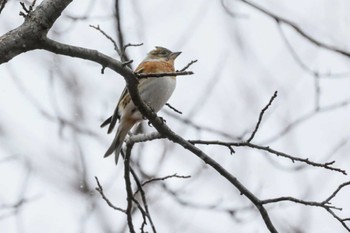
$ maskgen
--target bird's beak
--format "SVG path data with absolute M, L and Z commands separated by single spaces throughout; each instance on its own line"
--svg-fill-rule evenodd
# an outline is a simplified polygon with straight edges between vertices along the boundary
M 182 52 L 172 52 L 170 55 L 171 60 L 172 59 L 176 59 L 181 53 Z

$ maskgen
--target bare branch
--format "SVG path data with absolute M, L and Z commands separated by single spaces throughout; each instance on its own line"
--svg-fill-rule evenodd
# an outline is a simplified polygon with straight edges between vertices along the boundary
M 260 113 L 258 120 L 258 121 L 254 130 L 251 135 L 247 141 L 247 142 L 251 142 L 255 135 L 258 130 L 262 120 L 262 118 L 265 112 L 269 107 L 272 103 L 273 101 L 277 96 L 277 91 L 275 91 L 273 96 L 271 98 L 268 104 L 264 107 Z
M 0 3 L 0 15 L 5 6 L 8 0 L 1 0 Z
M 179 114 L 182 114 L 182 112 L 178 110 L 174 107 L 172 106 L 168 103 L 166 103 L 166 107 L 167 106 L 175 112 Z
M 121 57 L 126 57 L 126 49 L 130 47 L 138 47 L 143 45 L 143 43 L 133 44 L 129 43 L 125 45 L 124 45 L 121 52 Z M 128 65 L 131 64 L 127 62 L 131 61 L 133 60 L 127 60 L 123 62 L 127 65 Z
M 349 218 L 345 218 L 343 219 L 339 217 L 339 216 L 334 213 L 334 211 L 329 208 L 325 208 L 327 211 L 328 212 L 336 219 L 340 222 L 345 229 L 350 232 L 350 227 L 346 225 L 346 223 L 344 222 L 349 221 Z
M 261 202 L 263 205 L 281 202 L 287 201 L 296 203 L 308 206 L 320 207 L 324 209 L 328 212 L 343 225 L 343 227 L 349 231 L 350 231 L 349 225 L 348 227 L 345 222 L 350 220 L 348 219 L 350 218 L 343 218 L 345 219 L 340 218 L 337 214 L 335 214 L 333 210 L 337 210 L 341 211 L 343 209 L 338 207 L 330 205 L 329 201 L 333 199 L 339 192 L 341 189 L 347 186 L 350 186 L 350 181 L 342 184 L 327 198 L 323 201 L 321 202 L 311 201 L 307 201 L 299 199 L 292 197 L 282 197 L 270 199 L 262 200 Z
M 95 26 L 93 25 L 89 25 L 90 27 L 95 29 L 104 35 L 107 39 L 111 41 L 114 46 L 114 50 L 118 53 L 119 56 L 121 56 L 121 52 L 115 40 L 105 32 L 101 29 L 99 25 Z
M 139 78 L 145 78 L 156 77 L 173 76 L 180 76 L 191 75 L 195 74 L 191 71 L 181 71 L 179 72 L 172 72 L 156 73 L 135 73 L 135 75 Z
M 49 0 L 45 0 L 31 12 L 31 16 L 29 20 L 24 21 L 22 25 L 15 29 L 8 32 L 0 37 L 0 64 L 7 62 L 16 56 L 22 53 L 32 50 L 37 49 L 41 46 L 41 42 L 42 38 L 46 36 L 49 30 L 60 15 L 63 10 L 73 1 L 71 0 L 63 0 L 57 1 Z M 21 43 L 16 43 L 16 41 L 21 41 Z
M 347 186 L 350 186 L 350 181 L 348 182 L 346 182 L 340 185 L 339 186 L 329 197 L 322 202 L 323 203 L 325 204 L 330 202 L 339 192 L 341 189 Z
M 292 202 L 308 206 L 321 207 L 325 207 L 333 209 L 341 210 L 340 208 L 333 206 L 325 204 L 322 202 L 311 201 L 307 201 L 300 199 L 299 199 L 292 197 L 280 197 L 276 198 L 263 200 L 261 202 L 263 205 L 280 202 L 284 202 L 289 201 L 287 202 Z
M 36 2 L 36 0 L 34 0 L 30 6 L 29 7 L 29 8 L 26 7 L 24 2 L 20 2 L 20 6 L 21 5 L 23 10 L 25 11 L 23 13 L 22 10 L 19 14 L 19 15 L 25 17 L 23 18 L 27 18 L 29 14 L 33 11 L 33 8 Z
M 181 175 L 177 175 L 175 172 L 175 174 L 166 176 L 165 177 L 153 178 L 150 179 L 144 182 L 143 182 L 141 186 L 144 186 L 150 183 L 158 181 L 162 181 L 172 178 L 174 178 L 187 179 L 192 177 L 189 175 L 185 176 Z M 139 191 L 137 190 L 135 193 L 136 193 Z
M 127 197 L 127 210 L 126 208 L 127 219 L 129 230 L 131 233 L 135 233 L 135 232 L 132 219 L 132 210 L 133 204 L 132 206 L 133 200 L 133 193 L 131 185 L 130 174 L 130 158 L 131 154 L 132 144 L 128 144 L 126 148 L 126 154 L 124 160 L 124 177 L 126 189 Z
M 199 60 L 193 60 L 189 62 L 185 67 L 180 70 L 180 72 L 186 71 L 190 66 L 198 61 Z
M 120 57 L 122 62 L 128 61 L 130 60 L 125 52 L 124 40 L 124 36 L 121 24 L 120 8 L 120 4 L 119 0 L 115 0 L 115 15 L 117 26 L 117 34 L 119 45 L 119 47 L 123 49 L 123 51 L 121 51 Z M 129 64 L 128 65 L 129 67 Z
M 118 207 L 114 206 L 111 202 L 105 195 L 103 189 L 103 188 L 100 183 L 97 177 L 95 175 L 95 179 L 97 183 L 98 188 L 97 186 L 95 189 L 95 190 L 99 192 L 101 196 L 106 202 L 110 207 L 123 213 L 126 214 L 126 210 L 123 209 Z
M 217 145 L 225 146 L 226 147 L 231 148 L 232 146 L 237 147 L 248 147 L 257 149 L 268 152 L 275 155 L 290 159 L 293 163 L 296 161 L 304 163 L 312 166 L 319 167 L 334 171 L 339 172 L 345 175 L 347 175 L 346 171 L 342 169 L 331 166 L 336 162 L 334 161 L 324 163 L 320 163 L 314 162 L 310 160 L 307 158 L 301 158 L 294 156 L 288 154 L 283 152 L 272 149 L 268 146 L 262 146 L 254 144 L 247 142 L 224 142 L 220 141 L 196 140 L 189 140 L 190 143 L 195 144 Z
M 143 228 L 146 223 L 146 218 L 148 219 L 151 225 L 151 227 L 154 233 L 156 233 L 157 232 L 150 214 L 148 207 L 147 198 L 146 200 L 146 195 L 142 187 L 142 185 L 138 177 L 137 176 L 135 171 L 131 168 L 130 170 L 136 183 L 138 187 L 138 190 L 134 193 L 134 197 L 138 191 L 140 191 L 142 200 L 144 205 L 145 211 L 141 211 L 141 212 L 144 216 L 144 222 L 141 227 L 142 232 L 143 232 Z

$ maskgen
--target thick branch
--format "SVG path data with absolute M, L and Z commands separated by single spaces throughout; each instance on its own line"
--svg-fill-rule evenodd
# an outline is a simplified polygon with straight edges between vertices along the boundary
M 31 50 L 40 48 L 41 44 L 41 40 L 45 37 L 47 33 L 57 19 L 61 14 L 61 13 L 73 0 L 45 0 L 33 11 L 28 14 L 23 24 L 17 28 L 8 32 L 0 37 L 0 64 L 7 62 L 16 56 L 20 54 Z

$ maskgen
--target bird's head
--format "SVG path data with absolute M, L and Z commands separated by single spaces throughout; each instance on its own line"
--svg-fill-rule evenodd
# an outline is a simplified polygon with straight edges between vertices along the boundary
M 169 61 L 173 61 L 182 53 L 180 52 L 173 52 L 166 48 L 158 46 L 156 46 L 155 49 L 150 51 L 147 55 L 146 60 L 160 60 Z

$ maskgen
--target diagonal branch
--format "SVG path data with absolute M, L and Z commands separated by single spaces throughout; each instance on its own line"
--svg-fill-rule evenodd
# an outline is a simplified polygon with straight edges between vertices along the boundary
M 258 130 L 262 120 L 262 118 L 266 110 L 269 108 L 273 101 L 277 96 L 277 91 L 275 91 L 273 96 L 271 98 L 269 102 L 262 110 L 259 115 L 258 121 L 255 128 L 253 132 L 247 141 L 248 143 L 251 142 L 255 135 L 257 131 Z
M 5 6 L 8 0 L 1 0 L 0 3 L 0 15 Z
M 123 209 L 119 207 L 117 207 L 111 203 L 111 201 L 106 197 L 104 193 L 103 188 L 100 183 L 97 177 L 95 175 L 95 179 L 98 187 L 95 188 L 95 190 L 99 192 L 101 196 L 110 207 L 123 213 L 126 214 L 126 210 Z

